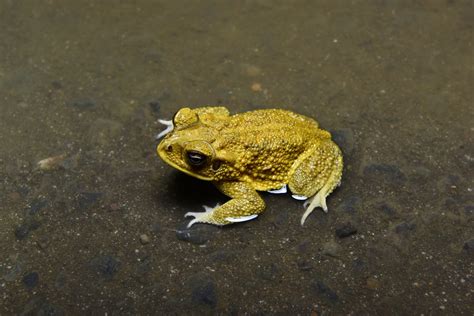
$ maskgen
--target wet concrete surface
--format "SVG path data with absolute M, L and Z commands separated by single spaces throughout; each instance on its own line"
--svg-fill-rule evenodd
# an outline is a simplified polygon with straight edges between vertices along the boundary
M 352 314 L 473 315 L 474 204 L 473 195 L 473 7 L 471 1 L 388 2 L 384 1 L 183 1 L 4 1 L 0 5 L 0 314 L 45 315 L 96 314 L 280 314 L 321 315 Z M 169 118 L 183 105 L 195 106 L 225 104 L 233 113 L 260 108 L 285 108 L 317 119 L 343 149 L 345 162 L 342 186 L 328 198 L 329 213 L 313 212 L 303 228 L 298 224 L 304 208 L 288 196 L 263 194 L 268 209 L 257 220 L 222 228 L 198 224 L 187 230 L 184 213 L 227 200 L 211 184 L 183 175 L 161 162 L 155 153 L 155 136 L 162 128 L 156 119 Z

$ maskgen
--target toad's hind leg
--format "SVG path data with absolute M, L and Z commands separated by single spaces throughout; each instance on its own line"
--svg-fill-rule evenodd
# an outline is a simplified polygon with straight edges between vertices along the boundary
M 326 197 L 339 185 L 342 176 L 343 162 L 341 151 L 335 143 L 330 140 L 323 140 L 309 150 L 302 156 L 300 160 L 296 165 L 289 183 L 289 188 L 293 194 L 310 197 L 305 203 L 306 210 L 301 219 L 301 225 L 303 225 L 306 219 L 315 208 L 320 207 L 327 213 Z

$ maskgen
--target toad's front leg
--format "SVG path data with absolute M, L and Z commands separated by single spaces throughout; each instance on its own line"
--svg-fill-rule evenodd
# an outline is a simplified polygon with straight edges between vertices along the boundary
M 231 200 L 220 206 L 213 208 L 205 207 L 206 211 L 204 212 L 189 212 L 185 214 L 185 217 L 191 216 L 195 218 L 190 221 L 187 227 L 191 227 L 194 223 L 205 223 L 217 225 L 225 225 L 237 222 L 247 221 L 255 218 L 264 210 L 265 206 L 263 199 L 259 195 L 249 184 L 242 182 L 214 182 L 217 188 L 226 195 L 232 198 Z

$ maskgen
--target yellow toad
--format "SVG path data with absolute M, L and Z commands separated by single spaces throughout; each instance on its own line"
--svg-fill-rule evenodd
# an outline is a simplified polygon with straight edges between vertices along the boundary
M 212 208 L 205 206 L 205 212 L 187 212 L 184 217 L 194 217 L 187 226 L 189 227 L 196 223 L 207 223 L 217 225 L 222 225 L 254 219 L 265 209 L 265 203 L 256 191 L 267 191 L 271 193 L 287 193 L 287 186 L 295 199 L 306 200 L 305 204 L 306 210 L 301 220 L 302 226 L 308 216 L 318 206 L 327 212 L 326 198 L 340 183 L 343 166 L 343 161 L 340 149 L 332 140 L 329 132 L 319 129 L 316 120 L 284 110 L 276 109 L 259 110 L 233 115 L 224 107 L 201 107 L 196 109 L 182 108 L 176 113 L 172 121 L 159 120 L 169 127 L 156 137 L 165 136 L 157 148 L 158 155 L 172 167 L 197 178 L 213 182 L 217 188 L 232 199 L 222 205 Z

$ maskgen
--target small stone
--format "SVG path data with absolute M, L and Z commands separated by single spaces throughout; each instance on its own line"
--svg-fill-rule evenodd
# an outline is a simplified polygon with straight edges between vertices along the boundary
M 357 258 L 353 260 L 351 266 L 352 264 L 352 268 L 357 271 L 361 271 L 365 269 L 367 267 L 366 263 L 359 258 Z
M 426 181 L 431 175 L 432 174 L 431 170 L 425 167 L 421 166 L 417 166 L 413 168 L 410 175 L 410 180 L 421 183 Z
M 150 243 L 150 237 L 146 234 L 141 234 L 140 236 L 140 240 L 141 244 L 145 245 L 146 244 Z
M 262 85 L 259 83 L 253 83 L 251 87 L 251 90 L 255 92 L 261 92 L 262 90 Z
M 30 207 L 28 211 L 28 214 L 31 215 L 35 215 L 41 211 L 42 209 L 46 207 L 48 203 L 47 202 L 44 198 L 36 198 L 30 203 Z
M 78 197 L 78 205 L 79 209 L 84 210 L 88 209 L 89 208 L 99 201 L 99 199 L 103 196 L 103 192 L 81 192 Z
M 90 109 L 96 107 L 96 103 L 94 100 L 90 99 L 81 99 L 79 100 L 74 101 L 70 104 L 74 107 L 82 110 L 85 109 Z
M 161 112 L 160 111 L 161 106 L 160 101 L 156 100 L 148 103 L 149 106 L 152 111 L 155 115 L 157 115 Z
M 415 230 L 417 224 L 413 223 L 402 222 L 395 227 L 395 232 L 398 234 L 405 234 L 411 231 Z
M 308 271 L 312 269 L 313 267 L 310 261 L 303 259 L 299 259 L 297 262 L 298 269 L 302 271 Z
M 120 206 L 118 203 L 112 203 L 109 205 L 109 209 L 112 211 L 116 211 L 120 210 L 121 207 Z
M 36 287 L 39 281 L 39 274 L 36 272 L 31 272 L 24 276 L 22 280 L 24 284 L 27 288 L 32 288 Z
M 378 207 L 379 210 L 386 215 L 392 217 L 396 215 L 397 213 L 396 209 L 390 205 L 386 203 L 381 203 Z
M 356 228 L 349 222 L 347 222 L 337 227 L 335 233 L 337 237 L 341 238 L 345 238 L 357 233 L 357 228 Z
M 63 154 L 62 155 L 54 156 L 40 160 L 41 161 L 37 162 L 37 166 L 40 170 L 47 171 L 55 170 L 60 168 L 62 163 L 66 157 L 66 156 L 67 155 Z
M 316 280 L 316 281 L 312 283 L 312 288 L 315 293 L 319 296 L 321 296 L 331 302 L 335 302 L 339 300 L 339 298 L 336 292 L 334 291 L 322 281 L 320 280 Z
M 30 232 L 30 227 L 28 224 L 24 223 L 23 223 L 15 229 L 15 235 L 18 240 L 22 240 L 28 236 Z
M 340 246 L 336 241 L 332 240 L 323 244 L 322 249 L 322 254 L 332 257 L 333 257 L 337 258 L 341 248 Z
M 38 239 L 37 243 L 36 243 L 39 249 L 43 250 L 47 249 L 47 248 L 49 244 L 49 239 L 45 236 L 43 236 Z
M 11 282 L 17 279 L 18 275 L 22 272 L 22 268 L 19 262 L 15 262 L 12 267 L 2 276 L 3 280 L 8 281 L 6 282 Z
M 465 206 L 464 207 L 464 211 L 466 215 L 470 216 L 474 215 L 474 205 L 467 205 Z
M 298 244 L 296 248 L 299 253 L 307 253 L 310 248 L 310 244 L 311 244 L 309 240 L 304 240 L 299 244 Z
M 463 249 L 469 253 L 474 253 L 474 239 L 472 239 L 470 240 L 465 242 L 463 246 Z
M 379 288 L 380 286 L 380 281 L 372 277 L 368 277 L 366 281 L 366 286 L 368 289 L 375 290 Z

